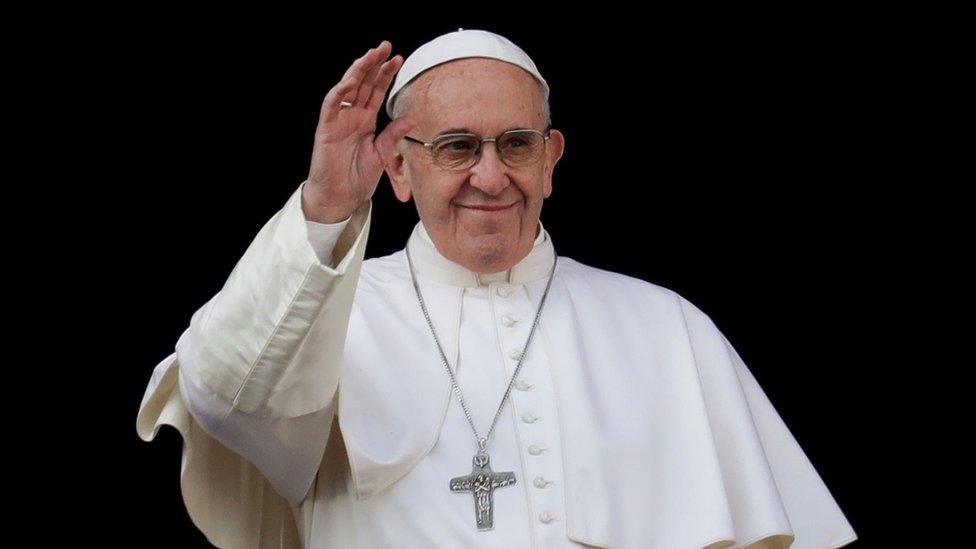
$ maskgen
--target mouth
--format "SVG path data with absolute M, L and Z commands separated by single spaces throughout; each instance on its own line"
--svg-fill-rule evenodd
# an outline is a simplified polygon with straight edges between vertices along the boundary
M 515 205 L 515 203 L 505 205 L 458 205 L 463 208 L 480 211 L 490 212 L 494 212 L 503 211 L 508 209 Z

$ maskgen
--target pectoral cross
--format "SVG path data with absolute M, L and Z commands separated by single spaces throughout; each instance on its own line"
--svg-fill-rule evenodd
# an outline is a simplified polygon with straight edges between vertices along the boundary
M 475 506 L 477 527 L 479 531 L 493 530 L 493 492 L 495 488 L 513 485 L 517 481 L 513 472 L 493 473 L 489 465 L 489 458 L 486 452 L 480 451 L 473 457 L 473 469 L 470 475 L 452 478 L 450 482 L 450 489 L 454 492 L 473 492 Z

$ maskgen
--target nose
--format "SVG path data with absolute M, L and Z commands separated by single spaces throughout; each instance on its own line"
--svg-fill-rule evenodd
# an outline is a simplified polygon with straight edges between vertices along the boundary
M 470 181 L 472 186 L 476 187 L 491 195 L 496 195 L 500 193 L 511 183 L 507 173 L 507 167 L 501 160 L 494 142 L 489 141 L 482 144 L 477 161 L 471 169 Z

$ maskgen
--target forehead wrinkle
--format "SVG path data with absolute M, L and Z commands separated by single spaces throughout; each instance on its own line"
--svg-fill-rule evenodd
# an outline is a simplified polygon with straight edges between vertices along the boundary
M 531 118 L 540 118 L 542 111 L 540 104 L 539 88 L 534 77 L 522 68 L 500 60 L 477 58 L 466 58 L 442 64 L 422 73 L 413 83 L 417 92 L 414 98 L 420 111 L 428 121 L 438 122 L 443 121 L 443 125 L 452 127 L 435 133 L 435 138 L 446 133 L 465 133 L 482 134 L 469 127 L 471 121 L 457 120 L 456 112 L 444 113 L 448 109 L 459 110 L 449 105 L 453 99 L 457 103 L 457 94 L 468 92 L 472 86 L 460 86 L 454 89 L 448 88 L 447 93 L 442 93 L 439 98 L 433 92 L 441 90 L 445 81 L 462 79 L 472 74 L 478 77 L 495 75 L 501 78 L 509 78 L 515 76 L 519 84 L 514 87 L 517 95 L 522 95 L 528 102 L 515 105 L 517 112 L 509 112 L 521 118 L 527 114 Z M 512 129 L 544 129 L 533 127 L 536 121 L 518 120 L 517 124 L 509 125 L 506 129 L 495 132 L 493 136 Z M 491 123 L 482 116 L 476 121 Z M 465 114 L 471 113 L 470 107 Z

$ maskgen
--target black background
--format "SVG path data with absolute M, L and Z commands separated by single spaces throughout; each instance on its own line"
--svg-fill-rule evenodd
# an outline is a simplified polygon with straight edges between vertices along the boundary
M 892 147 L 907 115 L 893 115 L 904 96 L 900 69 L 913 55 L 879 13 L 769 12 L 626 13 L 565 6 L 557 16 L 442 16 L 448 6 L 424 3 L 402 16 L 386 8 L 350 7 L 374 12 L 366 16 L 337 9 L 279 20 L 261 13 L 154 13 L 90 30 L 81 50 L 64 49 L 77 71 L 64 76 L 76 93 L 51 109 L 75 105 L 92 137 L 75 139 L 85 173 L 83 221 L 65 226 L 84 228 L 83 247 L 68 246 L 63 256 L 74 275 L 71 315 L 85 340 L 82 367 L 94 374 L 97 399 L 84 399 L 93 419 L 63 433 L 74 445 L 71 480 L 113 503 L 81 510 L 77 534 L 125 546 L 207 547 L 186 513 L 179 489 L 181 438 L 167 427 L 148 445 L 136 436 L 135 416 L 153 367 L 170 353 L 193 312 L 216 292 L 254 236 L 306 176 L 321 100 L 355 58 L 387 38 L 404 57 L 427 40 L 458 28 L 491 30 L 510 38 L 531 56 L 550 85 L 553 126 L 565 133 L 566 149 L 541 216 L 558 254 L 674 289 L 708 313 L 735 346 L 813 463 L 860 537 L 853 547 L 878 547 L 881 537 L 907 535 L 882 505 L 899 506 L 909 486 L 923 483 L 909 465 L 899 473 L 902 488 L 892 488 L 892 459 L 926 435 L 912 426 L 905 445 L 888 449 L 893 431 L 908 426 L 897 404 L 882 404 L 908 363 L 897 316 L 908 292 L 891 293 L 907 262 L 899 254 L 915 240 L 914 224 L 893 205 L 910 163 Z M 413 205 L 396 201 L 384 174 L 376 192 L 367 259 L 401 249 L 418 217 Z M 516 9 L 512 5 L 484 4 L 485 14 Z M 381 111 L 378 131 L 389 122 Z

